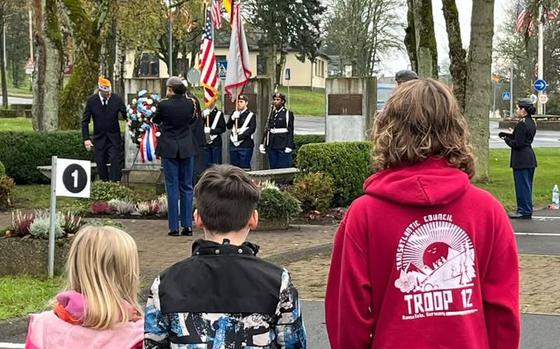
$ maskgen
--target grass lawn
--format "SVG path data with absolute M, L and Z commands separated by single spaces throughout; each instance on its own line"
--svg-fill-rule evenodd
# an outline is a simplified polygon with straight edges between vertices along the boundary
M 25 96 L 32 97 L 33 93 L 32 92 L 29 88 L 29 86 L 25 87 L 22 87 L 18 88 L 12 87 L 8 87 L 8 95 L 13 96 L 21 96 L 21 97 Z
M 32 118 L 17 117 L 19 118 L 2 118 L 0 122 L 0 131 L 32 131 Z
M 45 280 L 29 277 L 0 277 L 0 320 L 27 315 L 27 314 L 44 310 L 50 308 L 49 301 L 59 291 L 63 288 L 64 282 L 61 277 Z
M 325 116 L 325 91 L 312 91 L 299 88 L 290 88 L 288 97 L 288 88 L 285 86 L 278 88 L 279 92 L 283 93 L 288 99 L 287 107 L 297 116 Z
M 560 184 L 560 174 L 557 167 L 560 163 L 560 148 L 536 148 L 535 151 L 538 163 L 538 167 L 535 172 L 535 176 L 533 186 L 533 202 L 536 209 L 545 207 L 551 202 L 552 190 L 554 184 Z M 490 152 L 490 183 L 476 185 L 490 192 L 501 201 L 508 210 L 514 210 L 516 207 L 516 203 L 512 169 L 509 168 L 510 149 L 492 149 Z

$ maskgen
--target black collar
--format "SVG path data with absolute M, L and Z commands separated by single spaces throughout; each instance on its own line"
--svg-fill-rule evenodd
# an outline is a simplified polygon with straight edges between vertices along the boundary
M 192 256 L 205 255 L 248 255 L 255 256 L 259 250 L 259 246 L 255 244 L 248 242 L 244 242 L 241 246 L 231 245 L 227 239 L 224 239 L 224 243 L 220 244 L 215 242 L 201 239 L 197 239 L 199 240 L 194 241 L 192 247 Z

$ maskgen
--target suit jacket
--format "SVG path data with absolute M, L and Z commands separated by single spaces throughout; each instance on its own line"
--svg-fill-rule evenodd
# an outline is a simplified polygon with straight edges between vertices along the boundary
M 237 148 L 253 148 L 254 146 L 253 135 L 256 129 L 256 120 L 257 116 L 254 112 L 245 131 L 244 129 L 243 132 L 238 134 L 238 141 L 242 141 Z M 238 131 L 242 131 L 242 127 L 251 112 L 250 110 L 246 109 L 240 116 L 237 122 L 238 127 L 239 127 Z M 232 129 L 235 124 L 235 120 L 230 117 L 227 123 L 227 129 Z M 230 146 L 235 147 L 233 143 L 230 138 Z
M 270 149 L 281 150 L 288 148 L 294 149 L 294 116 L 293 112 L 289 111 L 284 107 L 283 107 L 278 110 L 272 109 L 270 117 L 269 115 L 268 127 L 266 131 L 265 145 Z M 283 132 L 285 128 L 288 132 Z M 280 132 L 275 132 L 275 130 L 282 131 Z
M 108 105 L 103 106 L 101 100 L 99 93 L 90 96 L 87 100 L 86 105 L 83 115 L 82 124 L 82 136 L 84 140 L 92 139 L 96 149 L 103 149 L 108 144 L 121 147 L 121 135 L 119 123 L 119 112 L 126 121 L 126 108 L 121 97 L 112 93 L 106 104 Z M 93 119 L 94 132 L 93 133 L 93 138 L 90 137 L 89 130 L 89 124 L 91 119 Z
M 514 129 L 513 134 L 509 136 L 506 136 L 505 141 L 507 145 L 511 147 L 510 167 L 514 169 L 518 169 L 537 168 L 537 162 L 536 157 L 531 145 L 533 141 L 536 131 L 536 125 L 532 117 L 529 116 L 518 122 Z
M 176 158 L 183 159 L 195 156 L 198 152 L 198 148 L 193 138 L 193 134 L 192 129 L 196 121 L 194 103 L 191 99 L 187 98 L 183 95 L 174 95 L 167 99 L 163 99 L 159 104 L 158 110 L 152 120 L 154 123 L 158 124 L 161 134 L 158 139 L 158 143 L 156 151 L 158 155 L 164 158 Z

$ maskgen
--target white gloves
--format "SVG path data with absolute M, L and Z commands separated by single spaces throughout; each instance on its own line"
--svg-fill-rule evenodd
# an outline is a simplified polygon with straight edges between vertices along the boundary
M 209 127 L 204 127 L 204 133 L 206 134 L 210 134 L 211 128 Z
M 260 144 L 259 149 L 260 153 L 262 154 L 266 154 L 266 149 L 264 144 Z
M 206 117 L 210 115 L 210 111 L 209 109 L 204 109 L 206 110 L 203 110 L 202 114 L 205 118 Z
M 232 114 L 231 118 L 232 120 L 236 120 L 240 118 L 240 113 L 237 111 L 236 111 Z
M 284 152 L 288 154 L 292 152 L 292 149 L 288 147 L 286 147 L 284 151 Z

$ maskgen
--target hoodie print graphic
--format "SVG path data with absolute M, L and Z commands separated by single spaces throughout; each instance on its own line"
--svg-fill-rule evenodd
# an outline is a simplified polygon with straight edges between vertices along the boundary
M 414 220 L 405 230 L 398 244 L 396 256 L 396 265 L 399 276 L 394 282 L 394 286 L 403 293 L 404 308 L 406 313 L 401 315 L 403 320 L 410 320 L 431 317 L 464 316 L 479 311 L 473 304 L 471 300 L 476 281 L 475 262 L 475 252 L 472 241 L 466 232 L 459 226 L 453 223 L 453 218 L 451 214 L 438 213 L 426 215 L 419 220 Z

